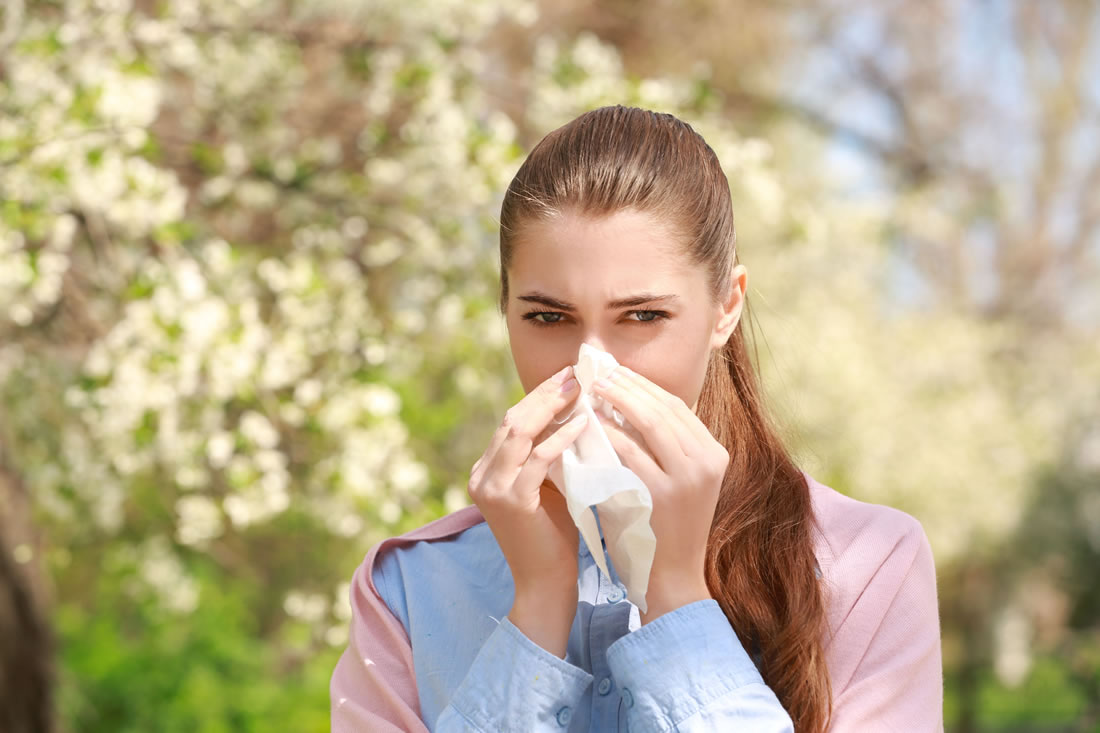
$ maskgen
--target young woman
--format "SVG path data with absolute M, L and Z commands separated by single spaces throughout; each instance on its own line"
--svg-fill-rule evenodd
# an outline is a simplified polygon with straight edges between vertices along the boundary
M 799 471 L 769 425 L 740 325 L 748 272 L 737 260 L 729 184 L 713 151 L 690 126 L 670 115 L 618 106 L 593 110 L 546 136 L 530 154 L 507 190 L 501 213 L 501 306 L 525 397 L 509 410 L 471 474 L 468 489 L 475 505 L 373 548 L 353 576 L 350 644 L 335 669 L 331 685 L 333 731 L 353 731 L 517 731 L 942 731 L 942 675 L 934 565 L 921 525 L 900 511 L 848 499 Z M 609 381 L 594 387 L 638 432 L 628 435 L 609 420 L 603 424 L 620 458 L 651 489 L 656 549 L 643 613 L 626 598 L 617 575 L 601 576 L 591 555 L 605 548 L 584 546 L 547 469 L 584 428 L 579 418 L 559 424 L 580 392 L 570 372 L 583 342 L 612 354 L 620 364 Z

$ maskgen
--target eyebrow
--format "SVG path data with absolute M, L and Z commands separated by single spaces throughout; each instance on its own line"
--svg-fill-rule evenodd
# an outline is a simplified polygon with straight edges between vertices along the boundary
M 650 293 L 642 293 L 625 298 L 611 301 L 607 304 L 607 310 L 612 310 L 653 303 L 673 303 L 679 300 L 678 296 L 674 294 L 659 295 Z M 536 303 L 571 313 L 577 309 L 571 304 L 537 291 L 517 297 L 518 300 Z

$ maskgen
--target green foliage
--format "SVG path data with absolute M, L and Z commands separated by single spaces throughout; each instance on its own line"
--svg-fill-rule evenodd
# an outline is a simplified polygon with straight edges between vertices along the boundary
M 979 731 L 992 733 L 1060 731 L 1085 731 L 1079 724 L 1086 709 L 1087 693 L 1073 678 L 1063 660 L 1055 657 L 1044 657 L 1037 660 L 1027 678 L 1019 687 L 1009 687 L 1000 682 L 989 668 L 983 669 L 979 675 L 978 709 L 980 713 L 977 722 Z M 957 675 L 948 670 L 945 680 L 945 719 L 949 722 L 957 720 L 960 706 Z
M 252 610 L 255 599 L 249 599 L 240 579 L 215 572 L 199 573 L 201 602 L 188 616 L 167 615 L 154 597 L 134 597 L 127 572 L 100 573 L 92 607 L 63 604 L 54 620 L 63 642 L 60 713 L 70 729 L 88 733 L 161 732 L 209 733 L 267 731 L 277 723 L 282 730 L 328 731 L 328 681 L 340 650 L 327 647 L 300 650 L 297 657 L 278 653 L 270 638 L 264 636 Z M 280 629 L 276 637 L 291 637 L 290 629 Z

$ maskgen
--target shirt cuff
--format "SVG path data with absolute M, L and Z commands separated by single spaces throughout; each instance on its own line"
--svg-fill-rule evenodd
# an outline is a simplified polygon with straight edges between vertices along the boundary
M 609 647 L 606 657 L 613 676 L 618 682 L 632 733 L 644 733 L 673 730 L 709 705 L 739 688 L 764 682 L 715 599 L 708 599 L 688 604 L 664 615 L 621 638 Z M 727 698 L 721 704 L 728 705 L 733 701 Z
M 510 733 L 528 733 L 565 730 L 579 700 L 592 681 L 592 675 L 552 654 L 529 639 L 506 616 L 485 642 L 462 682 L 453 695 L 450 706 L 471 724 L 483 731 Z

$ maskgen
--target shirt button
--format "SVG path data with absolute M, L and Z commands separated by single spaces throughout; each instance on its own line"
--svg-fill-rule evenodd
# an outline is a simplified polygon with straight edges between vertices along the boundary
M 579 549 L 579 553 L 581 557 L 587 557 L 591 554 L 587 546 L 582 539 L 580 543 Z
M 572 716 L 572 712 L 570 707 L 564 705 L 557 713 L 556 717 L 558 724 L 562 727 L 568 726 Z
M 610 679 L 606 677 L 601 679 L 597 687 L 598 694 L 602 696 L 606 696 L 610 691 L 612 687 L 612 683 Z
M 633 707 L 634 703 L 634 699 L 629 689 L 624 686 L 621 691 L 621 696 L 624 703 L 627 708 Z
M 617 603 L 625 598 L 625 592 L 617 585 L 608 592 L 607 599 L 610 603 Z

